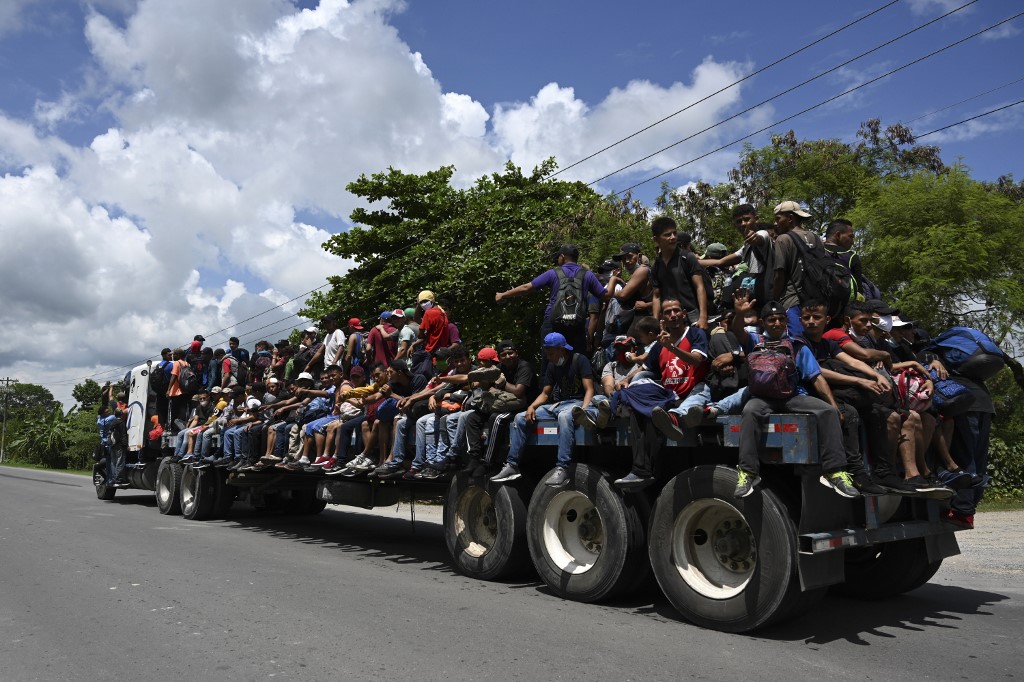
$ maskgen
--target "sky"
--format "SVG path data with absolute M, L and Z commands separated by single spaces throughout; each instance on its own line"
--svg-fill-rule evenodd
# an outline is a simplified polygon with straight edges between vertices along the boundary
M 561 173 L 560 178 L 592 182 L 602 194 L 637 185 L 634 195 L 650 204 L 663 179 L 676 188 L 698 180 L 719 182 L 736 162 L 744 137 L 756 146 L 792 128 L 800 138 L 853 139 L 860 122 L 875 117 L 925 133 L 1024 98 L 1024 17 L 1000 26 L 782 124 L 776 122 L 1024 11 L 1017 0 L 981 0 L 763 105 L 759 103 L 961 6 L 970 0 L 901 0 L 867 17 L 888 0 L 860 3 L 719 0 L 713 3 L 433 0 L 4 0 L 0 5 L 0 260 L 1 306 L 0 375 L 46 386 L 70 408 L 72 387 L 88 376 L 102 382 L 202 332 L 215 348 L 237 334 L 244 346 L 288 336 L 305 295 L 349 266 L 320 247 L 331 235 L 350 227 L 349 215 L 361 202 L 344 190 L 350 180 L 391 166 L 414 174 L 453 164 L 461 186 L 512 161 L 528 170 L 552 155 L 563 168 L 677 111 L 686 111 Z M 941 146 L 944 160 L 964 162 L 977 179 L 1024 175 L 1020 156 L 1005 151 L 1024 148 L 1023 104 L 928 136 L 924 141 Z M 740 79 L 860 18 L 860 22 L 738 84 Z

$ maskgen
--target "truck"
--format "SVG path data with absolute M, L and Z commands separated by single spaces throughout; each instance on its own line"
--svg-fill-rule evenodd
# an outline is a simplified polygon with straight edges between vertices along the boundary
M 945 519 L 948 493 L 889 494 L 846 499 L 818 483 L 822 474 L 813 415 L 772 414 L 759 447 L 763 483 L 750 497 L 734 498 L 740 417 L 724 416 L 676 441 L 666 441 L 659 454 L 656 484 L 636 493 L 624 494 L 611 482 L 630 471 L 632 449 L 644 435 L 622 417 L 600 430 L 576 429 L 576 446 L 567 486 L 555 489 L 542 483 L 554 466 L 559 427 L 556 421 L 535 421 L 521 464 L 522 478 L 503 485 L 487 478 L 503 464 L 503 449 L 494 447 L 484 469 L 461 471 L 439 480 L 340 479 L 279 469 L 234 472 L 179 464 L 166 435 L 157 448 L 144 439 L 150 365 L 140 365 L 131 372 L 127 423 L 132 460 L 128 473 L 130 488 L 154 491 L 158 512 L 199 520 L 225 517 L 236 502 L 287 514 L 316 515 L 329 504 L 367 508 L 395 506 L 400 499 L 444 499 L 443 534 L 453 565 L 464 575 L 484 581 L 511 579 L 532 571 L 560 598 L 594 603 L 635 592 L 652 578 L 681 617 L 701 627 L 736 633 L 750 632 L 806 613 L 830 590 L 855 598 L 882 599 L 924 586 L 946 558 L 960 553 L 954 533 L 965 529 Z M 111 500 L 117 490 L 107 483 L 105 461 L 93 467 L 97 498 Z M 490 437 L 500 438 L 511 417 L 497 418 Z

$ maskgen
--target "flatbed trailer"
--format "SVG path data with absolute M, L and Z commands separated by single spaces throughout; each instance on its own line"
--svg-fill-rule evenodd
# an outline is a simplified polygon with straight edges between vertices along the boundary
M 444 500 L 444 539 L 456 569 L 479 580 L 509 579 L 533 569 L 554 593 L 564 598 L 591 603 L 632 592 L 654 577 L 668 600 L 690 622 L 720 631 L 745 632 L 797 616 L 815 605 L 828 589 L 865 599 L 881 599 L 921 587 L 936 573 L 944 558 L 960 553 L 954 533 L 965 529 L 945 520 L 945 499 L 896 494 L 846 499 L 821 484 L 815 422 L 812 415 L 782 414 L 770 416 L 760 449 L 763 484 L 748 498 L 734 498 L 740 418 L 724 416 L 680 442 L 666 441 L 660 451 L 655 484 L 633 495 L 620 492 L 611 482 L 630 471 L 631 449 L 656 436 L 648 429 L 638 434 L 626 418 L 596 432 L 578 428 L 568 486 L 554 489 L 541 483 L 554 465 L 558 433 L 557 421 L 536 421 L 521 461 L 522 479 L 498 485 L 487 478 L 503 464 L 494 460 L 476 472 L 459 472 L 440 480 L 341 478 L 273 469 L 256 472 L 235 472 L 182 465 L 164 450 L 140 447 L 129 473 L 130 487 L 154 491 L 159 511 L 198 520 L 224 517 L 236 502 L 290 514 L 317 514 L 329 504 L 367 508 L 394 506 L 401 498 Z M 93 474 L 98 498 L 108 500 L 114 496 L 101 462 Z

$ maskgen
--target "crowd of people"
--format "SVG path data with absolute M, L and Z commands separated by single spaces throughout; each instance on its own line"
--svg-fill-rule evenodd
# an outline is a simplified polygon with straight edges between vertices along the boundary
M 986 364 L 965 360 L 963 349 L 936 339 L 884 302 L 881 291 L 863 274 L 851 222 L 836 219 L 820 236 L 806 227 L 810 214 L 793 200 L 776 205 L 774 225 L 760 223 L 753 205 L 736 206 L 732 218 L 742 245 L 737 251 L 715 242 L 700 253 L 669 216 L 653 219 L 651 249 L 630 242 L 593 271 L 579 263 L 579 248 L 569 243 L 558 249 L 553 267 L 527 282 L 495 295 L 496 302 L 542 290 L 547 293 L 539 373 L 511 339 L 469 349 L 449 315 L 450 304 L 425 289 L 411 307 L 384 311 L 369 329 L 356 317 L 343 321 L 332 313 L 302 332 L 301 343 L 259 341 L 251 354 L 233 337 L 227 348 L 210 349 L 199 334 L 189 348 L 165 349 L 150 373 L 152 435 L 173 434 L 174 457 L 193 466 L 255 472 L 273 467 L 326 476 L 435 479 L 462 467 L 483 474 L 508 425 L 508 450 L 494 483 L 516 481 L 533 422 L 558 421 L 557 461 L 545 484 L 564 487 L 574 458 L 576 428 L 604 429 L 615 419 L 627 419 L 635 438 L 631 470 L 614 485 L 631 493 L 655 482 L 662 447 L 685 440 L 688 431 L 711 427 L 720 415 L 741 415 L 735 496 L 750 496 L 760 484 L 760 451 L 770 413 L 801 413 L 814 415 L 824 485 L 843 497 L 895 494 L 950 498 L 949 519 L 969 526 L 983 490 L 993 406 L 984 381 L 1002 366 L 997 349 Z M 99 425 L 104 447 L 109 443 L 118 405 L 104 406 Z

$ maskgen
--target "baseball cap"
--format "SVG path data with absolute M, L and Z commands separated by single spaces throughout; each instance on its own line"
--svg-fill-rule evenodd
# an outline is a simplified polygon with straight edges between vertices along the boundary
M 361 331 L 364 329 L 359 318 L 353 317 L 348 320 L 348 327 Z
M 262 404 L 260 400 L 254 397 L 250 397 L 246 402 L 246 408 L 251 409 L 249 410 L 259 408 Z
M 406 318 L 414 318 L 416 313 L 416 309 L 412 307 L 410 307 L 405 309 L 405 314 Z
M 417 303 L 420 303 L 426 300 L 433 302 L 435 301 L 435 295 L 432 291 L 428 290 L 422 290 L 417 297 Z
M 194 340 L 201 342 L 199 343 L 205 342 L 206 339 L 200 334 L 198 334 L 194 336 Z
M 296 378 L 295 382 L 306 380 L 304 381 L 314 382 L 313 376 L 308 372 L 302 372 Z
M 785 315 L 788 313 L 779 301 L 768 301 L 762 308 L 760 315 L 761 318 L 765 318 L 771 315 L 776 315 L 778 314 Z
M 380 313 L 379 318 L 380 319 L 385 320 L 391 318 L 393 314 L 391 310 L 385 310 Z
M 275 384 L 279 383 L 279 379 L 275 377 L 271 377 L 265 382 L 268 384 Z
M 797 201 L 783 201 L 774 208 L 774 214 L 785 213 L 792 213 L 803 218 L 808 218 L 812 217 L 810 213 L 803 209 Z
M 613 345 L 620 346 L 631 346 L 635 344 L 634 338 L 626 335 L 619 335 L 614 338 Z
M 499 358 L 497 351 L 491 347 L 484 347 L 478 351 L 477 356 L 477 360 L 498 361 Z
M 914 326 L 914 322 L 909 320 L 905 320 L 901 317 L 892 317 L 892 327 L 897 328 L 910 326 Z
M 705 254 L 705 258 L 714 259 L 720 259 L 729 254 L 729 249 L 723 243 L 712 243 L 707 248 Z
M 402 309 L 398 308 L 400 309 L 396 309 L 391 313 L 392 317 L 398 317 L 405 318 L 406 316 L 406 312 Z
M 222 393 L 222 388 L 219 386 L 214 386 L 210 391 L 211 394 L 218 394 Z
M 365 377 L 366 373 L 364 368 L 359 365 L 351 367 L 349 374 L 350 378 L 359 376 L 360 377 Z
M 548 334 L 544 337 L 542 346 L 545 348 L 563 348 L 572 352 L 573 347 L 568 344 L 566 338 L 561 333 L 553 332 Z
M 280 348 L 286 347 L 290 345 L 290 343 L 288 339 L 280 339 L 275 343 L 275 347 Z
M 499 353 L 503 352 L 506 350 L 517 350 L 515 343 L 510 339 L 505 339 L 500 341 L 499 341 L 496 348 Z
M 318 334 L 318 332 L 317 328 L 313 327 L 309 327 L 305 329 L 304 328 L 304 333 L 309 334 Z
M 639 254 L 643 251 L 639 243 L 624 243 L 620 248 L 620 253 L 612 256 L 612 260 L 616 261 L 620 261 L 627 256 L 631 254 Z

